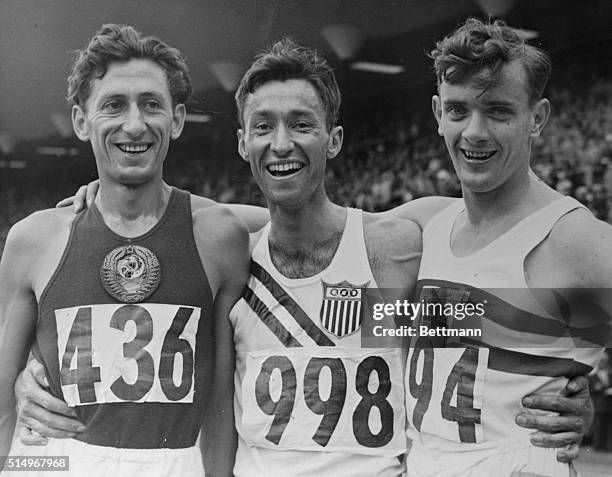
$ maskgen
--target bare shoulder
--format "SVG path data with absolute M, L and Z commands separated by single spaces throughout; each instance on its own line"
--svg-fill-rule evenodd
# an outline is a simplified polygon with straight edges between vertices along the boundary
M 192 196 L 192 212 L 194 236 L 201 260 L 210 282 L 214 295 L 226 284 L 231 283 L 240 286 L 240 282 L 245 281 L 248 275 L 249 253 L 249 236 L 246 224 L 227 208 L 211 200 Z
M 248 231 L 245 223 L 231 211 L 226 207 L 208 199 L 196 197 L 197 200 L 192 200 L 192 212 L 195 240 L 203 240 L 210 245 L 218 245 L 222 248 L 229 248 L 235 239 L 241 242 L 248 243 Z
M 76 216 L 70 207 L 41 210 L 33 213 L 12 226 L 7 237 L 7 246 L 10 245 L 12 250 L 18 251 L 20 249 L 27 250 L 30 257 L 46 249 L 48 244 L 52 242 L 59 236 L 63 236 L 68 237 L 72 222 Z
M 421 230 L 418 224 L 413 221 L 388 217 L 378 214 L 364 213 L 364 233 L 369 262 L 379 287 L 398 288 L 409 289 L 413 287 L 417 277 L 422 249 Z
M 577 282 L 567 286 L 588 287 L 612 287 L 612 226 L 595 218 L 591 213 L 583 209 L 577 209 L 563 216 L 554 226 L 546 242 L 551 251 L 563 265 L 575 278 Z
M 364 212 L 364 231 L 368 248 L 389 252 L 398 253 L 420 253 L 422 248 L 421 238 L 422 232 L 418 224 L 414 221 L 407 219 L 396 218 L 378 214 Z
M 211 207 L 218 206 L 221 204 L 211 199 L 199 196 L 192 194 L 190 194 L 191 207 L 193 212 L 194 212 Z
M 410 201 L 385 212 L 378 214 L 386 217 L 411 220 L 417 223 L 423 229 L 430 220 L 442 210 L 458 199 L 438 196 L 431 196 L 417 199 Z
M 36 212 L 18 222 L 10 229 L 2 257 L 3 271 L 9 271 L 13 280 L 29 287 L 38 292 L 43 288 L 59 261 L 69 238 L 71 225 L 76 216 L 71 208 L 55 208 Z
M 191 197 L 192 210 L 195 211 L 204 208 L 215 206 L 220 206 L 230 211 L 245 223 L 250 233 L 260 230 L 271 219 L 267 208 L 252 205 L 240 204 L 220 204 L 210 199 L 202 197 L 196 196 L 192 194 Z

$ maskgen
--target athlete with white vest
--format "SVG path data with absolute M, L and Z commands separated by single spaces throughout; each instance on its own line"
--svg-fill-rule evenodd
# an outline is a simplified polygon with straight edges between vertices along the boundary
M 420 229 L 411 221 L 379 218 L 360 210 L 343 208 L 328 201 L 324 185 L 326 163 L 340 152 L 344 132 L 337 122 L 341 97 L 331 68 L 314 52 L 283 39 L 259 56 L 244 76 L 236 95 L 241 127 L 238 133 L 240 155 L 250 163 L 253 176 L 267 199 L 271 220 L 263 230 L 253 235 L 251 276 L 242 299 L 231 312 L 236 350 L 235 405 L 239 441 L 234 472 L 236 476 L 262 477 L 283 476 L 395 476 L 404 473 L 403 458 L 406 446 L 402 372 L 404 359 L 399 344 L 394 348 L 363 348 L 361 337 L 362 304 L 360 299 L 366 287 L 401 288 L 408 297 L 413 291 L 420 254 Z
M 527 44 L 510 28 L 500 21 L 490 24 L 472 19 L 436 45 L 432 54 L 438 79 L 438 94 L 433 97 L 433 110 L 462 186 L 463 199 L 447 201 L 432 199 L 429 204 L 442 210 L 425 224 L 417 298 L 456 304 L 484 304 L 485 313 L 477 327 L 483 332 L 479 341 L 448 338 L 441 342 L 421 335 L 411 347 L 407 365 L 406 390 L 409 435 L 413 443 L 407 463 L 409 476 L 518 476 L 559 477 L 576 475 L 572 465 L 557 462 L 554 450 L 534 447 L 530 442 L 530 430 L 515 424 L 515 416 L 523 410 L 522 397 L 534 393 L 560 395 L 569 378 L 587 373 L 598 361 L 610 334 L 609 318 L 612 314 L 612 227 L 598 220 L 576 200 L 562 196 L 529 173 L 531 142 L 540 135 L 549 115 L 550 104 L 541 97 L 550 73 L 550 62 L 543 52 Z M 470 327 L 469 317 L 459 321 L 444 316 L 424 317 L 417 323 L 446 328 Z M 576 316 L 581 311 L 573 300 L 577 288 L 591 305 L 585 316 Z

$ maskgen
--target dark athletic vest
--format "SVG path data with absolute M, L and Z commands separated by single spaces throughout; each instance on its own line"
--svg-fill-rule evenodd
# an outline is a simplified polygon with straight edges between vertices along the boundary
M 150 231 L 139 237 L 128 239 L 117 235 L 107 227 L 95 205 L 75 217 L 68 243 L 60 263 L 40 299 L 35 354 L 45 365 L 52 393 L 74 407 L 79 418 L 88 428 L 75 438 L 91 444 L 123 448 L 181 448 L 195 445 L 212 378 L 214 349 L 211 290 L 194 240 L 189 192 L 173 189 L 164 215 Z M 158 288 L 141 303 L 123 303 L 106 292 L 100 279 L 100 270 L 106 256 L 116 248 L 130 244 L 145 248 L 154 253 L 160 264 L 161 278 Z M 117 266 L 130 266 L 129 260 Z

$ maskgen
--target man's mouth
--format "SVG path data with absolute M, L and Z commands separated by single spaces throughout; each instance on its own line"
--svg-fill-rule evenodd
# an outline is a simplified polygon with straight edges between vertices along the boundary
M 302 169 L 304 165 L 298 162 L 286 162 L 288 163 L 275 164 L 271 164 L 266 167 L 267 171 L 274 177 L 285 177 L 296 173 Z
M 123 143 L 115 144 L 122 152 L 130 154 L 141 154 L 147 151 L 152 145 L 151 143 L 135 143 L 129 144 Z
M 464 149 L 460 149 L 468 161 L 485 161 L 491 158 L 497 151 L 472 151 Z

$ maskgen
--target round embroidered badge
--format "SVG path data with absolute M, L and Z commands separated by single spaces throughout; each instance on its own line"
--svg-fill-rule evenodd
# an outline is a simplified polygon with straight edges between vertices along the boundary
M 117 247 L 106 256 L 100 270 L 100 278 L 104 288 L 109 295 L 124 303 L 138 303 L 149 297 L 157 288 L 161 280 L 161 270 L 159 262 L 154 253 L 147 248 L 130 244 L 125 246 Z

